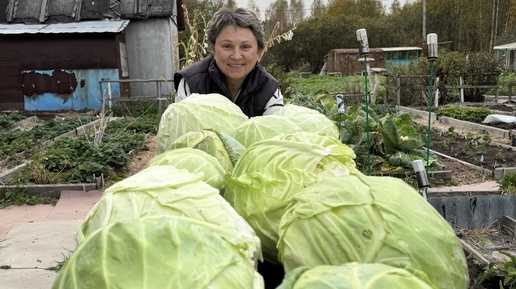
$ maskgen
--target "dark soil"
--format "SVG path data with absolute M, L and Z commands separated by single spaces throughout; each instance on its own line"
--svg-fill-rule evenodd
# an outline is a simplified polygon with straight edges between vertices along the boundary
M 465 134 L 447 131 L 442 131 L 438 129 L 431 129 L 430 148 L 435 151 L 486 169 L 492 171 L 496 168 L 507 167 L 516 167 L 516 152 L 511 145 L 496 144 L 487 134 L 483 134 L 476 132 L 472 132 Z
M 501 140 L 493 139 L 481 131 L 460 131 L 453 128 L 443 125 L 437 124 L 432 126 L 430 144 L 430 148 L 434 151 L 477 166 L 492 171 L 496 168 L 507 167 L 516 167 L 516 152 L 513 148 L 510 140 Z M 469 289 L 482 289 L 499 288 L 500 278 L 493 278 L 486 280 L 481 284 L 477 284 L 478 278 L 486 270 L 487 264 L 481 264 L 472 256 L 465 252 L 467 258 L 470 281 Z M 467 183 L 471 184 L 480 182 L 478 178 L 480 173 L 476 173 L 471 169 L 457 162 L 451 161 L 443 157 L 439 157 L 446 165 L 446 170 L 451 170 L 454 179 L 459 178 L 459 174 L 463 176 L 462 184 Z M 516 130 L 516 123 L 485 124 L 480 121 L 477 123 L 506 130 Z M 511 106 L 501 104 L 488 106 L 491 110 L 506 111 L 511 111 L 516 110 Z M 482 180 L 493 180 L 492 175 L 483 175 Z M 426 135 L 427 133 L 425 124 L 422 133 Z

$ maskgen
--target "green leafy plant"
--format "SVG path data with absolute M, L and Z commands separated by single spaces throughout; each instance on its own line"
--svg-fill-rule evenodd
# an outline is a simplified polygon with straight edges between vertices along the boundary
M 500 289 L 511 289 L 516 288 L 516 255 L 506 252 L 499 252 L 510 259 L 501 265 L 493 262 L 489 263 L 482 273 L 478 276 L 476 282 L 481 284 L 487 280 L 494 278 L 500 279 L 499 283 Z
M 437 113 L 439 117 L 440 116 L 444 116 L 466 121 L 475 122 L 480 122 L 484 120 L 491 112 L 490 108 L 484 107 L 467 107 L 451 106 L 446 107 L 440 107 Z
M 0 208 L 5 208 L 12 205 L 18 206 L 25 205 L 48 204 L 56 205 L 57 201 L 57 198 L 44 196 L 28 196 L 24 187 L 20 186 L 19 188 L 9 189 L 2 193 L 0 193 Z
M 26 116 L 16 112 L 11 112 L 4 114 L 0 114 L 0 131 L 9 129 L 14 125 L 24 119 L 26 119 Z
M 504 175 L 502 179 L 499 180 L 500 187 L 504 193 L 509 194 L 516 194 L 516 173 L 514 172 L 509 172 Z

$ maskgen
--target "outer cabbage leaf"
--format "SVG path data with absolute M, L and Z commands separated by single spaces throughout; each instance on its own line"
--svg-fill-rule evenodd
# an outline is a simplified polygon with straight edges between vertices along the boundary
M 335 123 L 331 121 L 328 117 L 321 113 L 316 110 L 301 106 L 293 104 L 286 104 L 282 107 L 273 113 L 277 115 L 286 117 L 292 121 L 300 127 L 303 131 L 312 133 L 325 135 L 339 140 L 339 130 Z
M 252 229 L 246 222 L 219 193 L 219 191 L 202 181 L 202 174 L 193 174 L 184 169 L 180 170 L 172 166 L 151 166 L 123 180 L 108 188 L 102 197 L 85 218 L 80 230 L 77 234 L 77 242 L 81 243 L 96 231 L 114 223 L 128 219 L 152 216 L 183 216 L 217 225 L 228 231 L 234 231 L 246 238 L 255 240 L 255 246 L 248 249 L 255 251 L 254 259 L 261 259 L 260 241 Z
M 374 264 L 364 264 L 353 262 L 338 266 L 320 265 L 311 269 L 307 267 L 299 267 L 287 274 L 283 282 L 277 289 L 311 289 L 316 288 L 339 289 L 361 289 L 384 288 L 409 289 L 437 289 L 436 287 L 423 281 L 406 270 L 378 263 Z
M 175 141 L 169 144 L 166 149 L 167 151 L 175 149 L 189 147 L 201 150 L 216 158 L 225 170 L 227 172 L 231 170 L 238 159 L 245 149 L 243 145 L 232 137 L 225 133 L 211 130 L 203 130 L 199 131 L 189 132 L 181 136 Z
M 279 232 L 280 238 L 278 244 L 279 258 L 288 272 L 299 266 L 338 265 L 349 262 L 372 263 L 380 263 L 406 269 L 413 273 L 422 272 L 428 275 L 429 280 L 439 288 L 465 289 L 468 285 L 468 274 L 465 256 L 462 247 L 450 225 L 412 187 L 399 179 L 387 177 L 371 177 L 360 174 L 346 176 L 327 177 L 295 194 L 291 203 L 281 221 Z
M 95 232 L 76 249 L 54 280 L 52 289 L 107 289 L 113 288 L 136 289 L 168 289 L 187 288 L 191 289 L 220 288 L 241 288 L 264 289 L 263 279 L 255 270 L 254 263 L 250 261 L 252 242 L 231 230 L 205 222 L 184 217 L 162 216 L 158 217 L 134 218 L 114 223 Z
M 191 173 L 203 173 L 204 175 L 203 181 L 217 189 L 222 193 L 224 190 L 225 185 L 224 181 L 225 169 L 220 164 L 216 158 L 201 150 L 190 148 L 182 148 L 180 149 L 170 150 L 155 156 L 150 160 L 146 166 L 147 167 L 159 165 L 168 165 L 173 166 L 178 169 L 185 169 Z
M 352 150 L 336 140 L 320 135 L 301 132 L 295 134 L 257 142 L 246 149 L 233 169 L 225 178 L 226 184 L 225 197 L 240 215 L 249 223 L 261 240 L 265 259 L 271 262 L 278 262 L 276 244 L 279 238 L 278 231 L 281 218 L 291 198 L 305 186 L 315 183 L 324 175 L 345 175 L 357 172 L 353 160 L 354 155 Z
M 180 102 L 170 104 L 162 115 L 160 120 L 156 146 L 157 152 L 161 153 L 165 151 L 167 147 L 179 137 L 187 132 L 198 131 L 205 129 L 211 129 L 224 132 L 230 134 L 241 124 L 248 119 L 238 106 L 225 97 L 219 94 L 210 94 L 206 95 L 200 94 L 192 94 Z
M 242 144 L 247 147 L 258 141 L 271 138 L 283 134 L 288 134 L 303 131 L 300 127 L 286 117 L 277 115 L 268 115 L 264 116 L 261 116 L 250 118 L 239 126 L 234 132 L 233 137 Z

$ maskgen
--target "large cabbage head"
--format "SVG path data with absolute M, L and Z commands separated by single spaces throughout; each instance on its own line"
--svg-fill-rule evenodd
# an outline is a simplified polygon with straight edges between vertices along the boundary
M 316 183 L 323 175 L 346 175 L 357 171 L 353 161 L 354 153 L 350 148 L 336 140 L 325 136 L 303 132 L 290 135 L 281 136 L 277 138 L 260 141 L 248 147 L 241 156 L 233 169 L 225 178 L 226 182 L 225 197 L 241 216 L 249 223 L 261 240 L 265 259 L 271 262 L 278 262 L 276 245 L 279 238 L 278 233 L 280 220 L 293 196 L 306 186 Z
M 278 243 L 279 257 L 287 272 L 301 266 L 315 267 L 319 265 L 338 265 L 349 262 L 370 263 L 381 263 L 395 267 L 406 269 L 413 273 L 422 272 L 428 276 L 429 280 L 439 288 L 465 289 L 468 285 L 468 271 L 465 256 L 461 245 L 454 231 L 445 219 L 441 217 L 433 207 L 420 196 L 416 190 L 401 180 L 396 178 L 367 176 L 360 174 L 323 178 L 317 183 L 307 187 L 293 196 L 293 200 L 282 219 L 279 231 L 280 239 Z
M 233 135 L 234 138 L 246 147 L 258 141 L 271 138 L 283 134 L 289 134 L 302 131 L 300 127 L 286 117 L 275 115 L 267 115 L 263 116 L 258 116 L 249 119 L 240 125 L 235 131 Z
M 78 246 L 54 280 L 52 289 L 109 289 L 113 288 L 136 289 L 150 288 L 169 289 L 186 288 L 193 289 L 218 288 L 222 289 L 233 288 L 264 289 L 263 278 L 256 272 L 254 264 L 251 260 L 253 242 L 237 233 L 223 227 L 185 217 L 161 216 L 126 219 L 112 224 L 97 231 Z
M 252 229 L 246 222 L 219 193 L 219 191 L 202 181 L 203 177 L 201 173 L 193 174 L 184 169 L 180 170 L 172 166 L 151 166 L 115 184 L 107 189 L 102 197 L 85 218 L 80 230 L 77 234 L 77 240 L 80 244 L 96 231 L 120 221 L 133 218 L 140 218 L 152 216 L 183 216 L 217 225 L 228 231 L 234 231 L 246 238 L 255 240 L 255 246 L 248 249 L 255 251 L 255 259 L 261 258 L 260 241 Z
M 316 110 L 301 106 L 293 104 L 285 104 L 284 106 L 274 112 L 273 115 L 277 115 L 285 117 L 289 119 L 300 127 L 303 131 L 312 133 L 325 135 L 339 140 L 339 131 L 337 127 L 334 122 L 324 115 Z
M 311 269 L 305 266 L 297 268 L 287 274 L 281 284 L 277 289 L 311 289 L 315 288 L 336 289 L 410 289 L 437 289 L 436 287 L 426 282 L 402 268 L 397 268 L 379 263 L 367 264 L 353 262 L 337 266 L 323 265 L 317 266 Z
M 238 159 L 245 149 L 243 145 L 232 137 L 225 133 L 219 131 L 207 130 L 203 130 L 199 131 L 196 131 L 185 133 L 176 140 L 167 146 L 166 151 L 181 148 L 189 147 L 201 150 L 216 158 L 225 170 L 227 172 L 231 170 Z
M 222 193 L 224 190 L 225 185 L 224 180 L 225 171 L 216 158 L 201 150 L 186 147 L 184 148 L 167 151 L 156 156 L 151 159 L 146 166 L 147 167 L 159 165 L 166 165 L 173 166 L 178 169 L 185 169 L 191 173 L 204 173 L 203 181 L 217 189 Z
M 236 128 L 248 118 L 241 110 L 238 106 L 225 97 L 219 94 L 193 94 L 178 103 L 174 103 L 170 104 L 161 117 L 157 138 L 156 148 L 158 153 L 164 152 L 170 143 L 174 142 L 180 136 L 188 132 L 210 129 L 227 133 L 232 134 Z

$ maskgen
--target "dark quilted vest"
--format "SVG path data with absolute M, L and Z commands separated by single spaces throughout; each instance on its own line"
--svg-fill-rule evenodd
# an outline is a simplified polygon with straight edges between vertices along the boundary
M 262 65 L 256 65 L 246 78 L 235 104 L 239 106 L 244 113 L 249 117 L 259 116 L 263 115 L 265 106 L 276 91 L 280 86 L 278 81 L 263 69 Z M 194 63 L 178 72 L 174 76 L 174 84 L 177 91 L 180 80 L 184 78 L 192 93 L 206 94 L 213 93 L 217 93 L 225 96 L 231 100 L 231 95 L 225 81 L 225 75 L 221 72 L 213 61 L 211 55 L 199 61 Z

